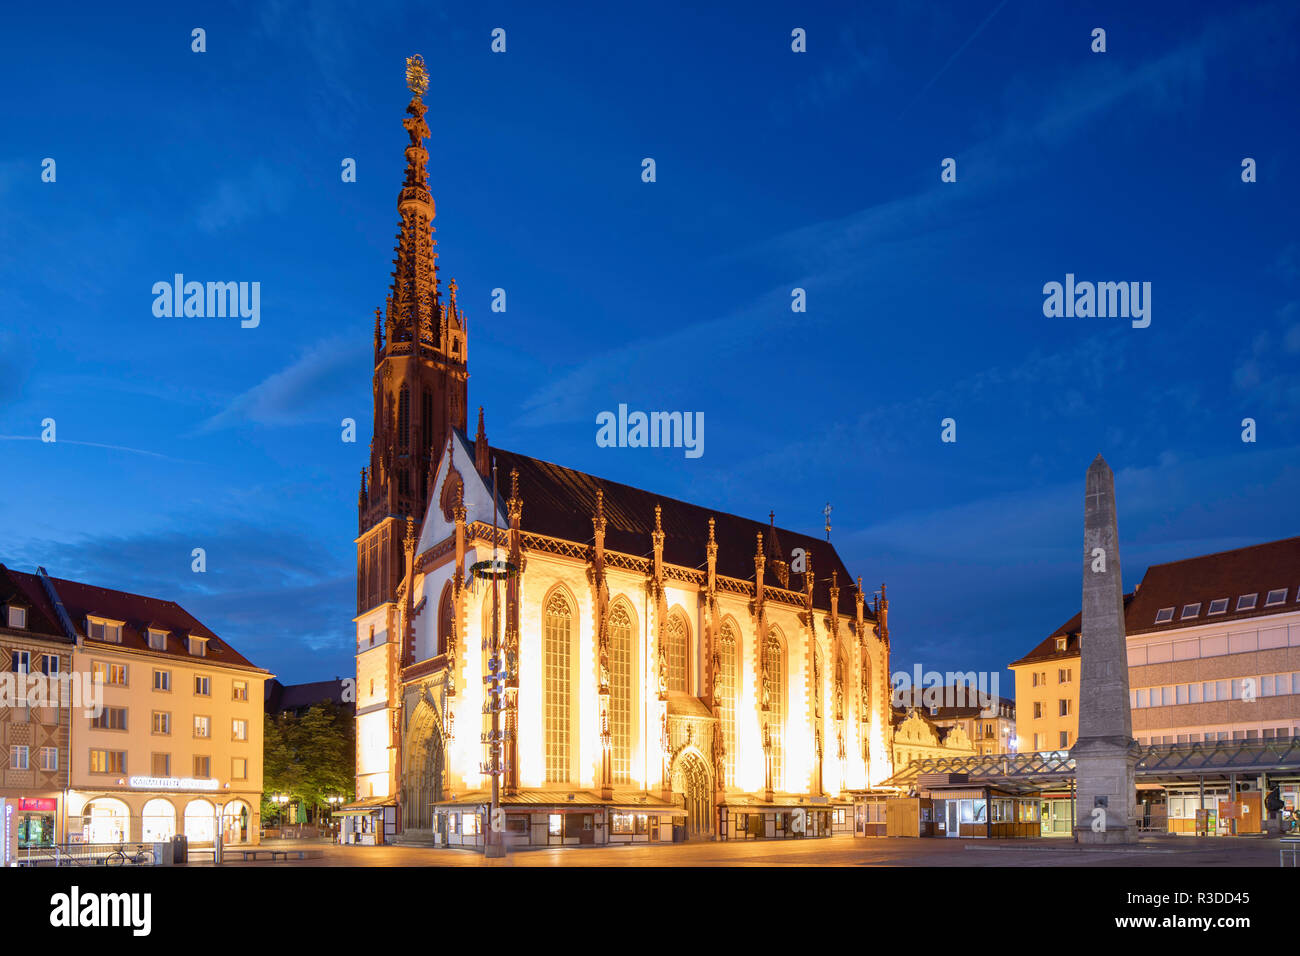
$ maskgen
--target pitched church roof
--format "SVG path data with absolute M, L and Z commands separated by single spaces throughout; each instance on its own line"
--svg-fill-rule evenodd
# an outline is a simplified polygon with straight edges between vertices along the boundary
M 705 568 L 709 518 L 715 518 L 715 539 L 718 545 L 717 571 L 720 575 L 752 581 L 755 573 L 754 560 L 758 533 L 764 534 L 764 551 L 773 528 L 768 524 L 689 503 L 514 452 L 493 448 L 499 479 L 506 488 L 511 470 L 518 470 L 519 493 L 523 503 L 521 529 L 569 541 L 588 542 L 594 540 L 591 520 L 595 511 L 597 490 L 603 491 L 603 506 L 607 523 L 605 548 L 633 555 L 651 556 L 655 505 L 662 507 L 661 523 L 664 536 L 663 561 L 688 568 Z M 849 618 L 856 617 L 855 582 L 830 542 L 784 528 L 777 528 L 781 542 L 787 549 L 782 560 L 789 562 L 793 548 L 802 548 L 811 556 L 814 576 L 814 607 L 828 609 L 831 572 L 838 572 L 839 613 Z M 764 587 L 782 588 L 770 558 L 765 566 Z M 792 571 L 787 589 L 802 590 L 803 574 Z M 864 614 L 874 620 L 869 603 Z

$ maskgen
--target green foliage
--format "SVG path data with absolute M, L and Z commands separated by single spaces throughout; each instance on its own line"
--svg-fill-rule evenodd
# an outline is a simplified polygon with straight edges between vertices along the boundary
M 350 802 L 353 797 L 355 762 L 355 722 L 347 712 L 330 700 L 312 706 L 300 717 L 294 714 L 266 715 L 264 722 L 264 790 L 262 802 L 262 819 L 269 822 L 279 819 L 280 807 L 269 799 L 272 794 L 286 794 L 308 807 L 328 808 L 328 796 L 343 796 Z

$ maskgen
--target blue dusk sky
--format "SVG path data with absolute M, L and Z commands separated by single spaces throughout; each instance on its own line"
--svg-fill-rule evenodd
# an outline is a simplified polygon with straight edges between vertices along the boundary
M 352 672 L 357 481 L 369 441 L 372 313 L 387 294 L 403 165 L 404 57 L 421 52 L 429 65 L 430 172 L 442 279 L 456 278 L 469 323 L 470 408 L 484 405 L 493 444 L 678 497 L 820 536 L 829 501 L 835 546 L 870 588 L 889 584 L 894 670 L 1001 670 L 1079 609 L 1084 471 L 1098 452 L 1115 468 L 1125 587 L 1150 564 L 1300 534 L 1300 194 L 1295 3 L 1037 3 L 1024 0 L 850 4 L 456 4 L 253 2 L 64 5 L 57 19 L 36 3 L 8 10 L 0 50 L 5 106 L 0 175 L 0 561 L 178 601 L 250 658 L 290 683 Z M 237 318 L 156 318 L 151 287 L 179 272 L 191 280 L 260 282 L 260 325 L 244 329 Z M 704 413 L 705 451 L 597 447 L 596 415 L 619 407 Z M 1150 282 L 1149 327 L 1121 318 L 1045 316 L 1045 283 Z M 339 440 L 344 417 L 359 422 L 356 445 Z M 191 572 L 193 548 L 206 549 L 207 573 Z M 807 53 L 792 52 L 792 29 L 806 29 Z M 807 312 L 791 311 L 793 288 L 806 289 Z M 956 443 L 941 442 L 942 419 L 956 420 Z M 194 27 L 206 30 L 206 53 L 191 52 Z M 1242 442 L 1242 419 L 1256 420 L 1257 442 Z M 496 287 L 507 290 L 507 312 L 489 308 Z M 489 49 L 496 27 L 506 30 L 506 53 Z M 40 441 L 44 419 L 55 419 L 57 442 Z M 656 160 L 656 182 L 642 182 L 643 158 Z M 343 159 L 356 159 L 356 183 L 341 179 Z M 1106 52 L 1092 52 L 1094 28 L 1106 30 Z M 947 157 L 956 160 L 956 182 L 940 181 Z

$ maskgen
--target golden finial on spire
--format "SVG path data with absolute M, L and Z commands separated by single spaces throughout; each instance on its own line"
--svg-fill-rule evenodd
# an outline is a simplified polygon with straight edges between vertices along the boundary
M 415 96 L 421 96 L 428 90 L 428 73 L 422 55 L 417 54 L 406 58 L 406 80 L 408 87 Z

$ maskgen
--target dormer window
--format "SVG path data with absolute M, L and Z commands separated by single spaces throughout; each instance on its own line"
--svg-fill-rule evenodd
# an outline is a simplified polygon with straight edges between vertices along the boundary
M 1255 609 L 1257 600 L 1258 592 L 1247 595 L 1240 596 L 1237 602 L 1235 610 L 1237 611 L 1250 610 Z
M 1274 589 L 1269 591 L 1266 597 L 1265 606 L 1272 606 L 1284 603 L 1289 589 L 1283 588 L 1281 589 Z
M 26 608 L 21 606 L 11 605 L 6 607 L 7 615 L 7 623 L 10 628 L 23 629 L 27 628 Z
M 148 628 L 148 645 L 151 650 L 160 651 L 165 651 L 166 647 L 166 640 L 167 632 L 163 630 L 154 628 Z
M 1058 637 L 1056 640 L 1056 647 L 1057 651 L 1065 651 L 1067 644 L 1067 637 Z
M 207 638 L 191 635 L 188 639 L 188 651 L 191 656 L 200 657 L 206 657 Z
M 1220 598 L 1211 602 L 1207 615 L 1215 615 L 1225 613 L 1229 602 L 1229 598 Z
M 123 622 L 100 618 L 88 617 L 87 634 L 91 639 L 114 643 L 121 643 Z
M 1155 619 L 1155 624 L 1161 624 L 1170 622 L 1173 618 L 1175 609 L 1174 607 L 1159 609 Z
M 1181 619 L 1187 619 L 1199 616 L 1201 607 L 1201 603 L 1199 603 L 1185 605 L 1182 610 Z

